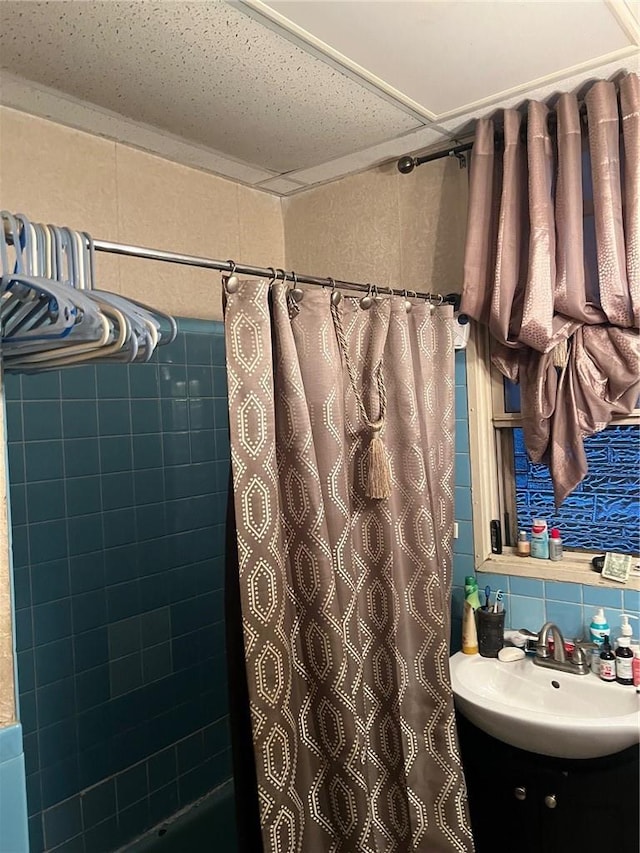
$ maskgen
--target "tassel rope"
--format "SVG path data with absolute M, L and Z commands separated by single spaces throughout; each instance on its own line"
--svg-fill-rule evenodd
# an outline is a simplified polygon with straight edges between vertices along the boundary
M 367 497 L 374 499 L 385 499 L 391 496 L 390 470 L 386 450 L 379 431 L 373 431 L 367 454 Z
M 367 414 L 362 395 L 358 388 L 354 369 L 351 360 L 340 314 L 340 306 L 331 301 L 331 309 L 338 342 L 346 366 L 353 392 L 355 396 L 362 419 L 372 432 L 369 446 L 365 458 L 366 496 L 372 499 L 379 500 L 389 498 L 391 494 L 391 475 L 389 461 L 382 437 L 385 421 L 387 400 L 384 379 L 382 358 L 374 370 L 376 377 L 379 399 L 379 417 L 378 421 L 372 421 Z

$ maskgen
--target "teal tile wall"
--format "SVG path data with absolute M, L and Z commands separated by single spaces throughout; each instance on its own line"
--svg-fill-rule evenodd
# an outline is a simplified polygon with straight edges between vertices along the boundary
M 159 350 L 150 364 L 85 366 L 29 376 L 6 375 L 6 394 L 18 671 L 25 758 L 31 853 L 54 851 L 112 851 L 231 777 L 225 668 L 223 609 L 224 535 L 229 458 L 223 324 L 181 319 L 176 343 Z
M 0 727 L 0 853 L 28 853 L 29 848 L 28 841 L 27 812 L 25 781 L 25 765 L 23 751 L 22 729 L 19 724 Z
M 622 612 L 640 617 L 640 593 L 636 590 L 600 588 L 594 586 L 480 573 L 478 579 L 480 586 L 490 585 L 493 590 L 501 589 L 505 592 L 506 624 L 509 628 L 526 628 L 537 630 L 548 620 L 555 622 L 566 637 L 586 637 L 594 609 L 599 606 L 604 606 L 613 637 L 619 636 Z M 464 576 L 474 572 L 469 453 L 469 437 L 466 387 L 466 351 L 458 350 L 455 357 L 456 455 L 455 517 L 459 525 L 459 537 L 454 542 L 451 651 L 459 651 L 461 644 L 461 624 Z M 635 638 L 640 634 L 640 621 L 631 620 Z

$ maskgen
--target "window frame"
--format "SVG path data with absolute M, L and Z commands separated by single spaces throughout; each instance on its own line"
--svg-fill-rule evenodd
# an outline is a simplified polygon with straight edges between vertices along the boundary
M 561 562 L 547 561 L 529 557 L 523 558 L 518 556 L 514 547 L 503 546 L 503 553 L 498 555 L 491 553 L 490 523 L 493 518 L 503 520 L 504 508 L 511 496 L 505 495 L 504 476 L 500 473 L 505 460 L 507 440 L 500 435 L 506 429 L 522 425 L 519 413 L 509 413 L 504 410 L 504 394 L 502 376 L 491 364 L 489 332 L 485 327 L 472 322 L 466 359 L 470 465 L 471 469 L 471 497 L 473 517 L 474 559 L 476 571 L 602 586 L 619 589 L 640 589 L 640 577 L 631 577 L 625 585 L 604 579 L 591 569 L 591 560 L 595 553 L 566 551 Z M 617 425 L 640 424 L 640 408 L 630 416 L 614 420 Z M 513 489 L 516 483 L 512 477 Z

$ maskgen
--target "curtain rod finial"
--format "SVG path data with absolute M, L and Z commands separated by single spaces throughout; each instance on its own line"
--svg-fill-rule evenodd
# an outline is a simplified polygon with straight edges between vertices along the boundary
M 397 165 L 398 170 L 402 173 L 405 174 L 412 172 L 416 165 L 415 158 L 408 156 L 404 156 L 398 160 Z

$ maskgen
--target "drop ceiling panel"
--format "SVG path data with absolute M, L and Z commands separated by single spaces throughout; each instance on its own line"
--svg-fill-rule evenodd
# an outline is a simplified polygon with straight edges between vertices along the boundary
M 639 0 L 626 0 L 626 4 L 627 6 L 640 25 L 640 4 Z
M 223 2 L 0 2 L 0 64 L 11 73 L 209 149 L 277 173 L 308 167 L 373 145 L 420 126 L 421 122 L 398 106 L 296 46 L 281 35 Z
M 444 117 L 553 75 L 568 73 L 575 67 L 630 47 L 632 41 L 604 0 L 533 2 L 529 0 L 502 0 L 467 2 L 428 0 L 417 2 L 325 2 L 321 0 L 281 2 L 249 2 L 254 8 L 268 7 L 348 59 L 352 68 L 354 63 L 422 108 L 430 118 Z
M 564 78 L 559 82 L 548 82 L 540 86 L 527 90 L 526 95 L 520 93 L 500 100 L 499 109 L 514 108 L 521 108 L 527 100 L 545 101 L 550 104 L 555 103 L 560 92 L 573 92 L 579 97 L 583 97 L 586 90 L 592 83 L 600 79 L 617 80 L 625 74 L 631 72 L 640 73 L 640 55 L 636 54 L 623 60 L 619 60 L 594 67 L 588 72 L 581 72 Z M 476 109 L 472 115 L 464 114 L 441 122 L 438 126 L 455 137 L 472 135 L 476 119 L 498 113 L 497 105 L 493 104 Z

